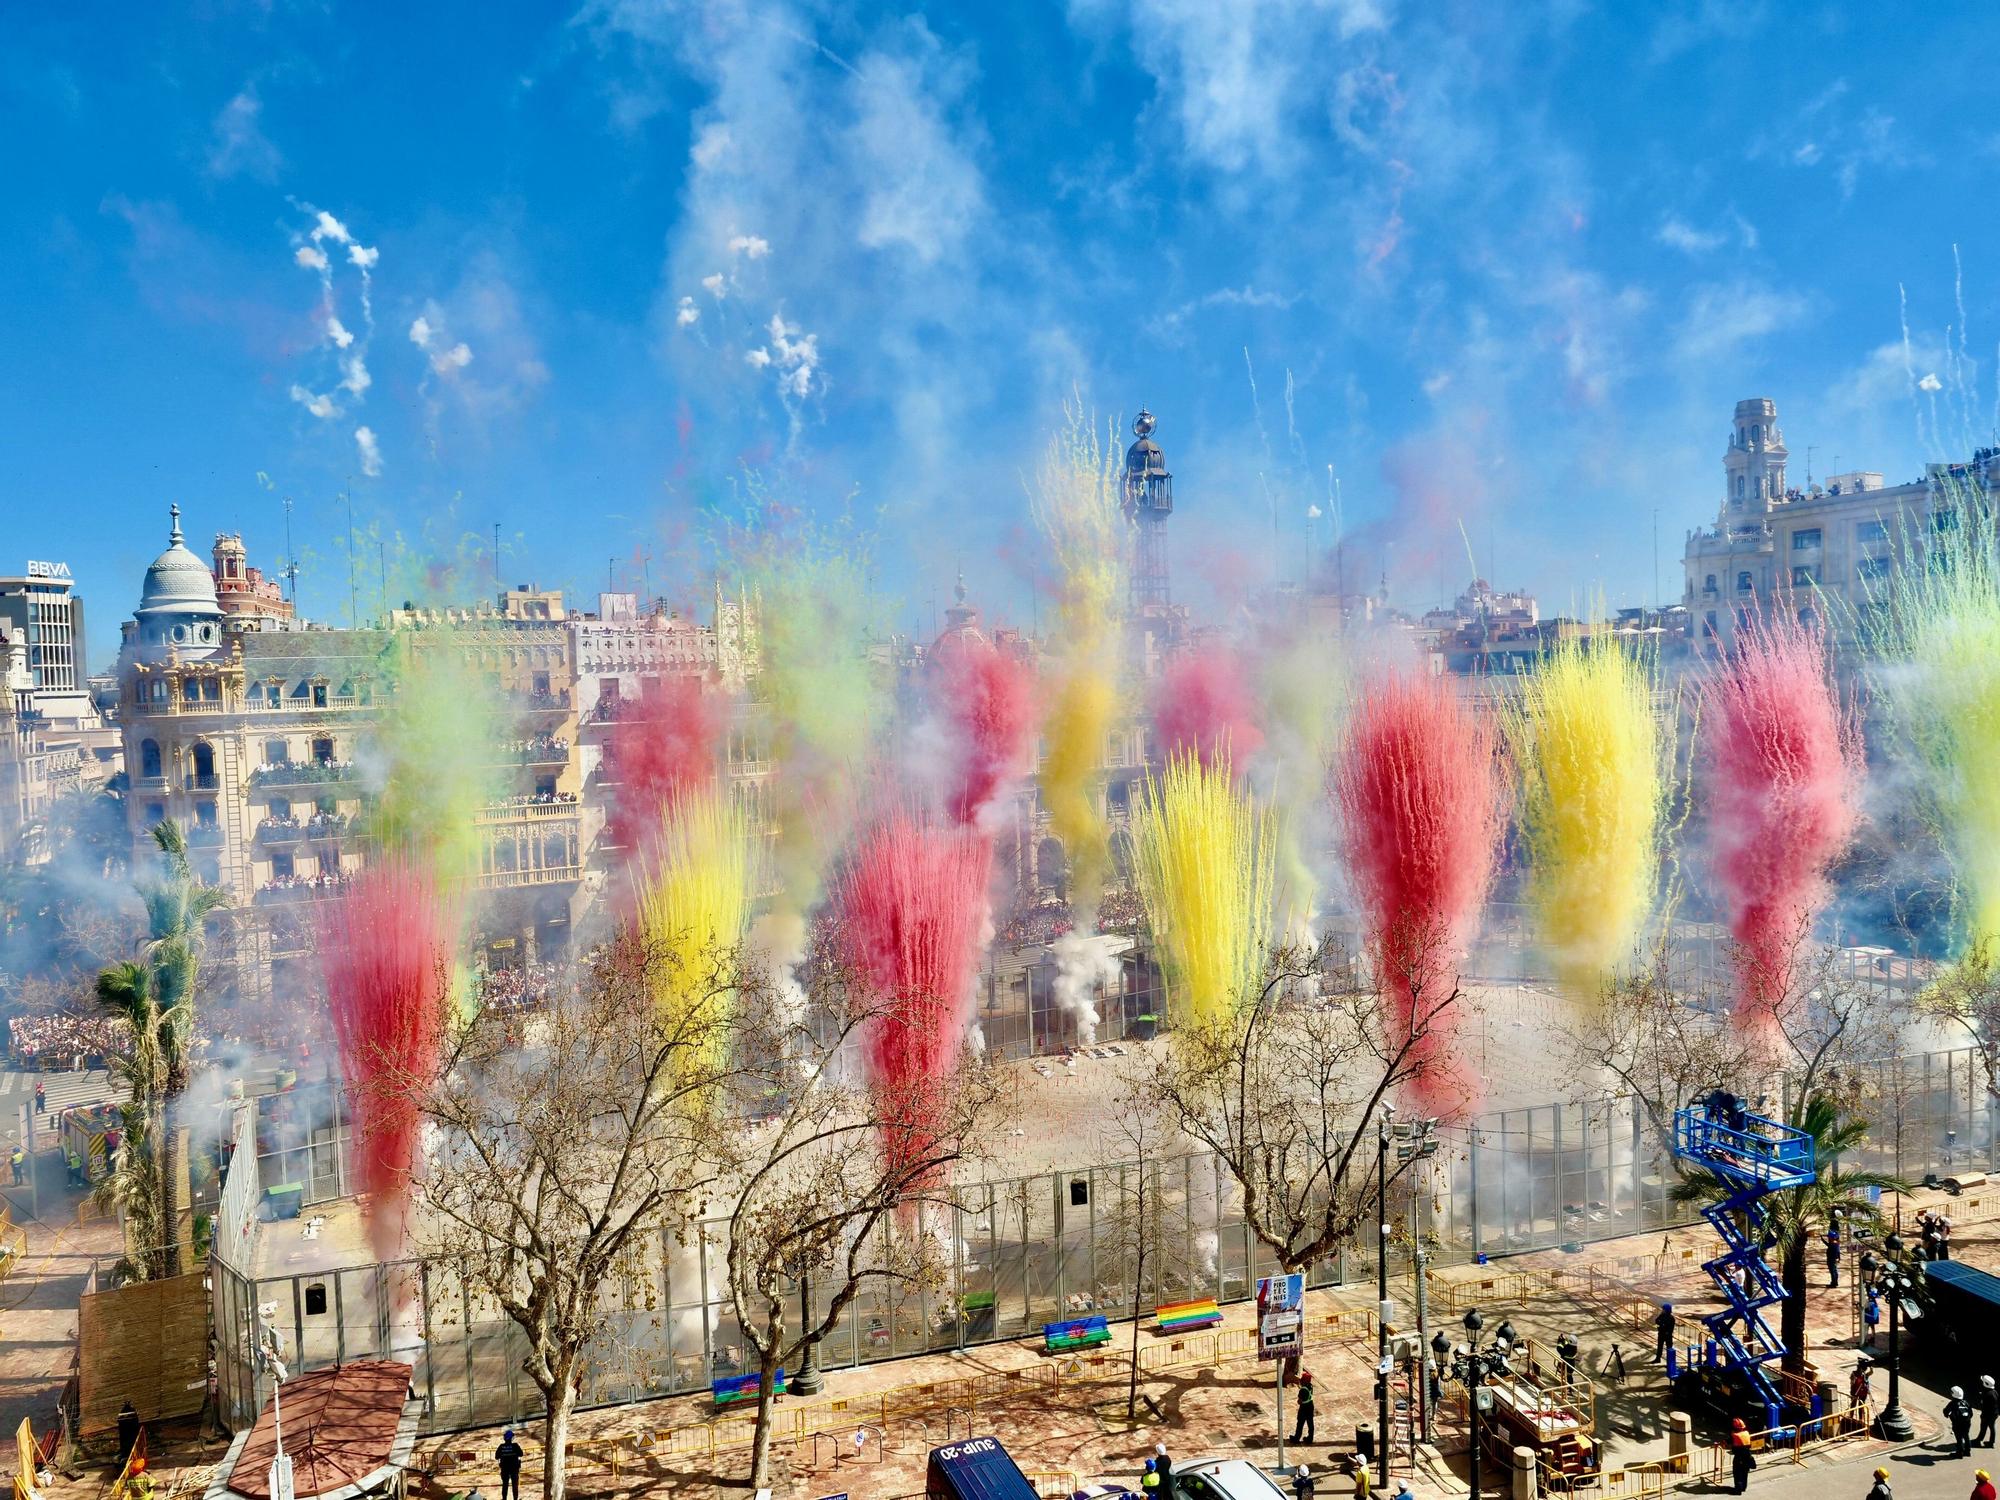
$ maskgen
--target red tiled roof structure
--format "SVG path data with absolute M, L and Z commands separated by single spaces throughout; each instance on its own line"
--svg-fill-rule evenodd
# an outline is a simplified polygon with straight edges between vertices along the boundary
M 295 1496 L 302 1500 L 351 1488 L 365 1490 L 387 1480 L 412 1375 L 410 1364 L 390 1361 L 364 1361 L 304 1374 L 282 1383 L 280 1412 L 285 1449 L 293 1462 Z M 226 1490 L 247 1500 L 270 1500 L 269 1469 L 276 1450 L 272 1406 L 267 1402 L 231 1471 Z

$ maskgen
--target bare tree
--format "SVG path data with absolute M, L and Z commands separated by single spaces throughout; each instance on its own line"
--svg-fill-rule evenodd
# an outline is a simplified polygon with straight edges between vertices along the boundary
M 1325 982 L 1324 948 L 1287 947 L 1274 952 L 1258 989 L 1224 1020 L 1186 1025 L 1174 1031 L 1154 1085 L 1188 1137 L 1221 1160 L 1242 1189 L 1244 1221 L 1287 1271 L 1300 1270 L 1353 1242 L 1364 1224 L 1377 1222 L 1376 1183 L 1368 1169 L 1382 1108 L 1398 1088 L 1443 1071 L 1430 1059 L 1462 994 L 1444 934 L 1412 932 L 1381 946 L 1374 973 L 1355 985 Z M 1384 993 L 1397 989 L 1410 996 L 1407 1009 Z
M 1114 1264 L 1129 1271 L 1132 1280 L 1127 1300 L 1132 1320 L 1126 1420 L 1136 1420 L 1140 1358 L 1140 1316 L 1150 1292 L 1155 1307 L 1167 1299 L 1166 1288 L 1186 1280 L 1192 1263 L 1184 1241 L 1166 1233 L 1168 1201 L 1161 1178 L 1164 1155 L 1187 1145 L 1148 1072 L 1130 1069 L 1122 1073 L 1100 1137 L 1109 1197 L 1097 1207 L 1097 1239 Z
M 820 966 L 803 1015 L 794 1019 L 775 1007 L 741 1017 L 732 1047 L 740 1059 L 761 1059 L 763 1093 L 777 1111 L 748 1133 L 718 1203 L 727 1221 L 728 1282 L 733 1309 L 757 1365 L 758 1402 L 750 1484 L 761 1489 L 770 1483 L 770 1443 L 776 1376 L 823 1340 L 867 1287 L 888 1285 L 938 1292 L 946 1285 L 956 1244 L 949 1179 L 1000 1117 L 1000 1089 L 996 1073 L 967 1052 L 950 1078 L 925 1090 L 924 1108 L 841 1081 L 865 1032 L 888 1018 L 894 1004 L 850 1000 L 863 992 L 834 966 Z M 801 1277 L 826 1298 L 816 1310 L 802 1310 Z
M 658 1231 L 679 1232 L 696 1216 L 725 1169 L 726 1124 L 739 1077 L 728 1051 L 730 1014 L 764 1001 L 734 950 L 708 952 L 689 962 L 631 937 L 600 948 L 571 984 L 552 986 L 547 1008 L 526 1016 L 484 1010 L 455 1032 L 435 1077 L 413 1080 L 433 1140 L 418 1171 L 410 1234 L 417 1252 L 456 1265 L 469 1285 L 491 1298 L 527 1337 L 524 1370 L 544 1398 L 544 1500 L 562 1500 L 570 1421 L 592 1341 L 609 1337 L 599 1297 L 625 1270 L 644 1239 Z
M 1981 938 L 1974 941 L 1956 963 L 1943 967 L 1922 994 L 1925 1007 L 1938 1017 L 1962 1028 L 1979 1059 L 1989 1099 L 2000 1103 L 2000 955 L 1996 955 L 1994 938 Z

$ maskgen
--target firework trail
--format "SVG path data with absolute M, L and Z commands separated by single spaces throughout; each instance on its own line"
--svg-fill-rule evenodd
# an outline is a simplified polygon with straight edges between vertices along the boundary
M 501 729 L 490 687 L 451 644 L 419 645 L 413 632 L 392 634 L 379 665 L 391 688 L 367 751 L 364 768 L 378 791 L 368 828 L 375 846 L 401 852 L 428 867 L 441 884 L 469 876 L 478 869 L 482 849 L 476 816 L 496 792 L 497 772 L 489 763 Z
M 970 830 L 932 826 L 900 811 L 883 819 L 865 836 L 839 886 L 840 936 L 847 961 L 857 970 L 883 1013 L 870 1022 L 866 1039 L 867 1059 L 884 1128 L 883 1151 L 893 1170 L 908 1170 L 935 1149 L 943 1100 L 966 1043 L 976 966 L 986 930 L 987 846 Z
M 1442 1006 L 1491 878 L 1505 815 L 1505 787 L 1496 757 L 1496 734 L 1462 705 L 1444 682 L 1390 674 L 1376 678 L 1359 694 L 1329 788 L 1341 814 L 1352 880 L 1365 908 L 1378 978 L 1391 1005 L 1386 1039 L 1392 1050 L 1407 1046 L 1417 1104 L 1441 1114 L 1471 1098 L 1474 1080 L 1452 1052 L 1454 1018 Z
M 989 645 L 972 645 L 938 664 L 934 689 L 950 741 L 944 807 L 955 823 L 968 827 L 986 827 L 1006 786 L 1026 768 L 1035 726 L 1034 677 L 1032 666 Z
M 1065 403 L 1065 426 L 1052 438 L 1031 491 L 1032 510 L 1051 547 L 1060 572 L 1057 639 L 1062 642 L 1044 727 L 1045 748 L 1039 778 L 1052 829 L 1068 854 L 1072 876 L 1071 905 L 1084 924 L 1092 926 L 1109 861 L 1108 832 L 1094 796 L 1094 780 L 1117 706 L 1118 622 L 1125 577 L 1121 479 L 1116 445 L 1101 441 L 1079 403 Z
M 1944 484 L 1934 498 L 1930 534 L 1899 539 L 1906 552 L 1923 552 L 1928 565 L 1900 565 L 1874 596 L 1866 622 L 1873 677 L 1922 770 L 1917 780 L 1925 815 L 1952 859 L 1956 875 L 1955 908 L 1964 949 L 1985 951 L 2000 938 L 2000 534 L 1982 496 L 1963 486 Z M 1948 514 L 1953 524 L 1936 524 Z
M 1229 649 L 1214 645 L 1179 654 L 1166 665 L 1154 703 L 1154 719 L 1163 754 L 1169 758 L 1190 750 L 1207 766 L 1222 762 L 1244 767 L 1264 744 L 1246 665 Z
M 1737 655 L 1713 668 L 1702 685 L 1702 697 L 1717 875 L 1730 907 L 1730 926 L 1738 954 L 1737 1019 L 1753 1037 L 1776 1025 L 1775 1009 L 1789 994 L 1796 948 L 1829 897 L 1827 870 L 1846 848 L 1855 824 L 1859 755 L 1857 738 L 1830 685 L 1825 640 L 1819 631 L 1781 616 L 1739 633 Z
M 429 867 L 389 853 L 358 875 L 341 896 L 323 907 L 318 920 L 317 945 L 345 1080 L 358 1115 L 354 1146 L 358 1184 L 375 1202 L 369 1231 L 380 1260 L 393 1259 L 401 1247 L 409 1177 L 416 1163 L 420 1118 L 418 1099 L 436 1067 L 446 1023 L 458 918 Z
M 670 1033 L 707 1038 L 707 1064 L 716 1063 L 723 1036 L 715 1021 L 734 979 L 738 947 L 746 932 L 752 887 L 749 830 L 728 792 L 713 785 L 684 790 L 658 811 L 658 828 L 638 862 L 633 933 L 645 946 L 644 960 L 662 1016 Z
M 1666 739 L 1652 705 L 1652 675 L 1647 663 L 1616 644 L 1593 648 L 1573 638 L 1562 642 L 1524 682 L 1520 702 L 1507 718 L 1508 735 L 1520 773 L 1519 819 L 1530 868 L 1530 903 L 1541 942 L 1553 961 L 1558 980 L 1575 999 L 1595 999 L 1608 973 L 1631 954 L 1651 908 L 1656 882 L 1666 783 Z
M 608 830 L 612 843 L 628 852 L 628 858 L 644 858 L 663 827 L 662 813 L 678 798 L 710 784 L 715 778 L 721 707 L 695 676 L 646 678 L 639 704 L 627 708 L 610 733 L 606 754 L 616 777 Z
M 1227 1020 L 1259 983 L 1270 944 L 1276 817 L 1236 788 L 1227 753 L 1206 760 L 1189 750 L 1171 757 L 1162 775 L 1145 783 L 1132 817 L 1135 874 L 1155 942 L 1165 962 L 1173 1013 L 1179 1023 L 1212 1024 Z

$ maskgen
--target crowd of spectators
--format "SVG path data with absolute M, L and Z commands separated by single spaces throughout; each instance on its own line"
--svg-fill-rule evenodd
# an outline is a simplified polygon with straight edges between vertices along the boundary
M 532 793 L 516 793 L 492 799 L 487 805 L 493 808 L 506 808 L 526 806 L 564 805 L 577 804 L 579 799 L 575 793 L 555 791 L 539 791 Z
M 332 895 L 344 890 L 350 884 L 350 877 L 343 873 L 319 873 L 307 875 L 299 874 L 276 876 L 258 889 L 256 899 L 261 902 L 275 902 L 293 900 L 308 900 Z
M 318 837 L 336 834 L 346 829 L 349 823 L 348 817 L 336 812 L 317 811 L 311 817 L 302 820 L 297 814 L 267 815 L 258 822 L 257 831 L 264 836 L 283 835 L 302 835 L 306 837 Z
M 571 746 L 566 737 L 543 732 L 503 744 L 500 748 L 502 754 L 514 756 L 522 763 L 559 761 L 566 760 Z
M 124 1023 L 108 1015 L 58 1011 L 12 1017 L 9 1023 L 9 1057 L 20 1069 L 31 1071 L 44 1066 L 67 1067 L 92 1059 L 102 1059 L 123 1049 Z
M 479 998 L 482 1007 L 499 1011 L 536 1009 L 546 1004 L 551 987 L 558 981 L 561 973 L 559 966 L 547 963 L 533 963 L 521 967 L 493 970 L 480 975 Z
M 270 783 L 293 784 L 333 782 L 349 779 L 354 773 L 354 763 L 350 760 L 331 760 L 287 761 L 259 766 L 252 770 L 249 780 L 252 786 Z

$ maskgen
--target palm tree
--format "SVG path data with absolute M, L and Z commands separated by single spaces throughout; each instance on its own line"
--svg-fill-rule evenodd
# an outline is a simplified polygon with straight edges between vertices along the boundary
M 142 1104 L 148 1149 L 143 1153 L 157 1173 L 158 1275 L 174 1275 L 179 1267 L 181 1147 L 173 1118 L 177 1099 L 186 1091 L 195 1029 L 195 994 L 207 918 L 228 903 L 224 890 L 204 883 L 189 864 L 184 833 L 173 819 L 156 825 L 152 834 L 167 864 L 164 876 L 142 882 L 138 888 L 147 914 L 148 934 L 137 960 L 116 963 L 99 972 L 99 1000 L 117 1010 L 133 1026 L 133 1053 L 125 1068 L 135 1104 Z M 142 1153 L 132 1150 L 128 1156 L 136 1168 Z
M 1911 1185 L 1889 1173 L 1844 1168 L 1841 1160 L 1867 1140 L 1869 1121 L 1856 1117 L 1842 1118 L 1837 1104 L 1825 1094 L 1809 1094 L 1788 1124 L 1806 1133 L 1813 1141 L 1817 1176 L 1808 1184 L 1771 1193 L 1761 1201 L 1765 1233 L 1775 1241 L 1782 1292 L 1780 1335 L 1785 1346 L 1782 1367 L 1788 1374 L 1802 1374 L 1805 1357 L 1808 1256 L 1813 1243 L 1833 1221 L 1836 1209 L 1846 1223 L 1879 1222 L 1879 1211 L 1861 1194 L 1870 1188 L 1902 1193 L 1911 1191 Z M 1735 1192 L 1735 1186 L 1706 1171 L 1684 1171 L 1672 1195 L 1677 1202 L 1721 1202 Z

